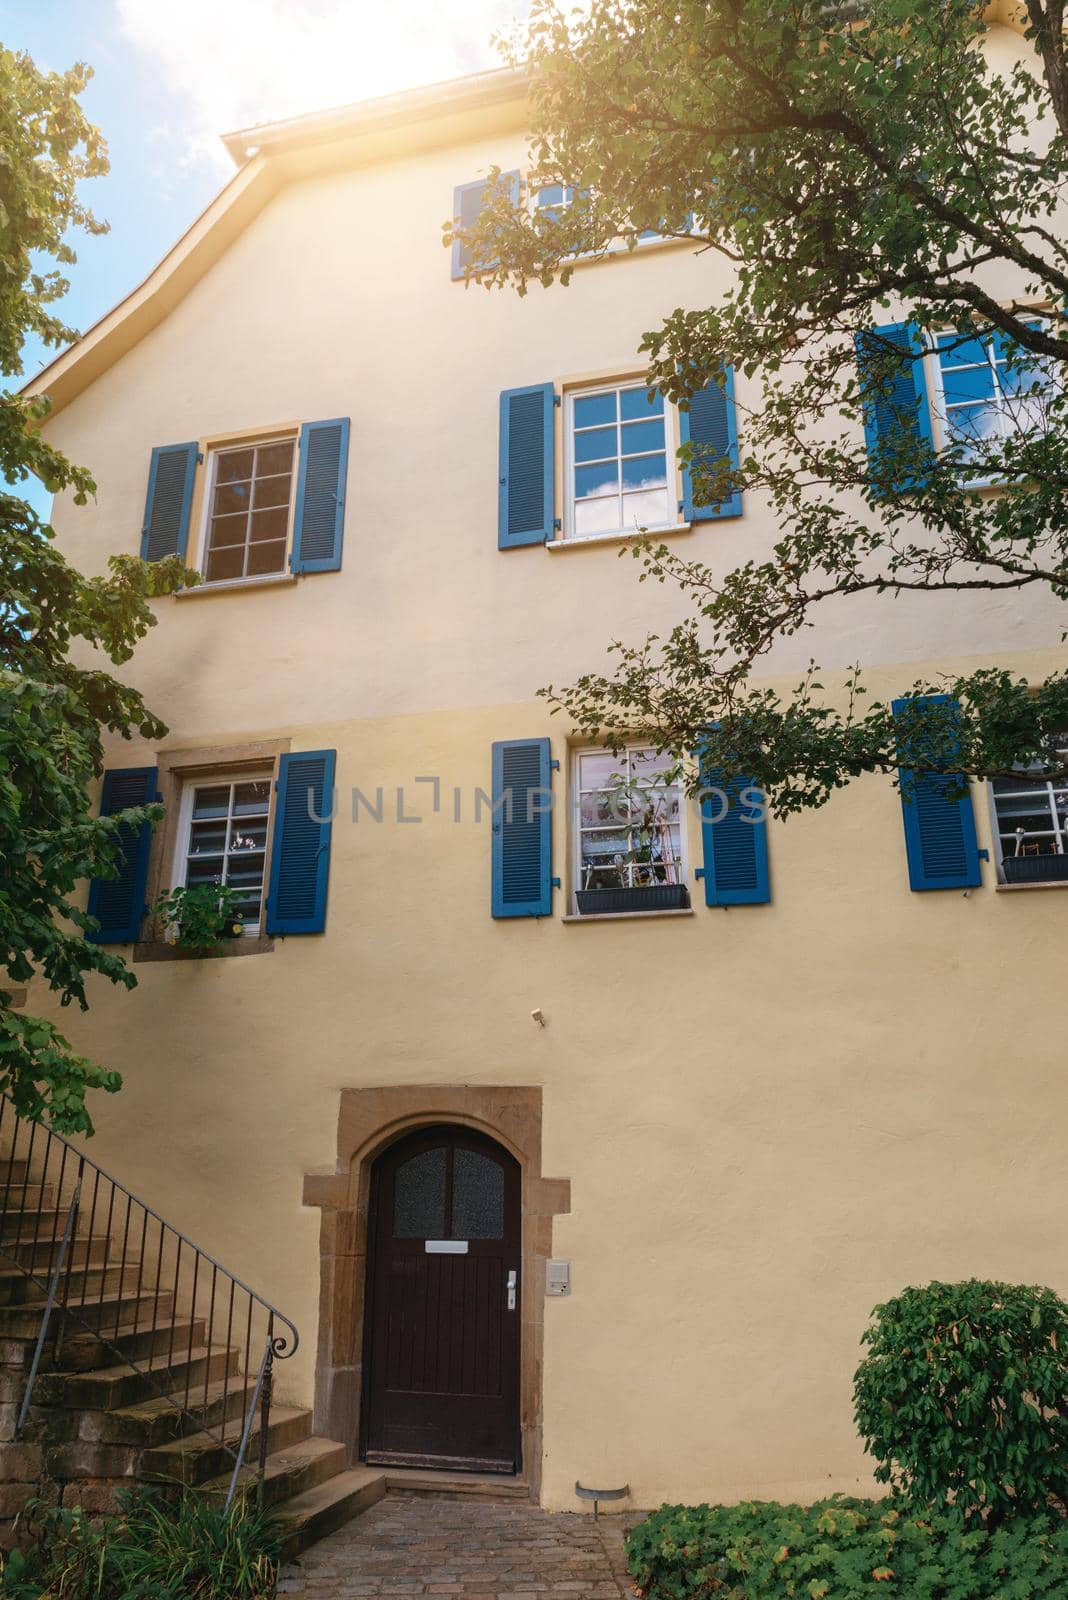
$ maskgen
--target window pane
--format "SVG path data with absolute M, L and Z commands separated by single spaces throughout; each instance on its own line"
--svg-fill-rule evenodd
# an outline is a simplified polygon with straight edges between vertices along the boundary
M 624 490 L 645 489 L 666 485 L 666 456 L 661 454 L 625 458 L 622 464 L 623 484 Z
M 264 856 L 260 854 L 232 856 L 228 862 L 226 882 L 238 892 L 251 890 L 258 892 L 262 886 L 264 869 Z
M 541 209 L 554 208 L 560 208 L 564 203 L 564 186 L 560 184 L 553 184 L 541 188 L 538 193 L 537 204 Z
M 263 476 L 280 473 L 287 473 L 291 471 L 293 458 L 293 440 L 288 440 L 277 443 L 258 447 L 256 457 L 256 476 Z
M 198 818 L 226 816 L 229 809 L 230 785 L 216 785 L 208 787 L 197 787 L 194 792 L 193 817 Z
M 663 412 L 663 399 L 658 391 L 654 392 L 653 398 L 650 400 L 644 387 L 624 389 L 619 396 L 622 420 L 640 420 Z
M 994 392 L 993 369 L 987 364 L 981 367 L 964 367 L 944 371 L 943 378 L 944 395 L 947 405 L 959 402 L 991 400 Z
M 605 532 L 617 532 L 620 528 L 619 501 L 615 495 L 606 498 L 594 499 L 575 502 L 574 533 L 580 537 Z
M 663 490 L 653 490 L 643 493 L 634 493 L 624 496 L 623 504 L 622 527 L 628 531 L 637 528 L 654 528 L 664 526 L 668 520 L 668 506 L 666 494 Z
M 260 543 L 249 545 L 248 560 L 248 575 L 261 575 L 284 571 L 286 546 L 284 542 L 266 544 Z
M 499 1162 L 479 1152 L 456 1148 L 454 1157 L 451 1237 L 457 1239 L 500 1239 L 504 1232 L 504 1171 Z
M 997 437 L 1002 429 L 998 410 L 994 404 L 960 406 L 949 409 L 947 416 L 947 428 L 952 441 L 963 445 L 974 444 Z
M 947 372 L 950 368 L 962 365 L 989 365 L 989 356 L 987 346 L 983 339 L 977 337 L 965 338 L 957 333 L 949 333 L 939 336 L 938 344 L 943 371 Z
M 213 508 L 215 515 L 226 515 L 240 512 L 248 509 L 250 498 L 250 485 L 246 483 L 217 484 Z
M 220 484 L 249 479 L 252 475 L 254 451 L 250 448 L 220 454 L 218 458 L 216 482 Z
M 190 832 L 189 855 L 222 854 L 226 844 L 227 827 L 224 820 L 199 823 L 193 822 Z
M 289 473 L 256 479 L 253 496 L 253 506 L 257 508 L 264 507 L 288 506 L 290 498 L 291 478 Z
M 245 821 L 235 820 L 231 825 L 231 832 L 229 846 L 231 853 L 242 853 L 255 850 L 263 850 L 266 844 L 267 824 L 265 820 Z
M 575 467 L 575 488 L 576 496 L 579 500 L 612 492 L 618 490 L 618 464 L 614 461 L 604 463 Z
M 219 857 L 191 857 L 188 862 L 186 876 L 186 886 L 193 887 L 206 883 L 221 883 L 223 875 L 223 859 Z
M 599 426 L 616 421 L 616 393 L 613 391 L 594 395 L 577 396 L 574 401 L 574 425 L 576 429 L 591 426 Z
M 269 806 L 270 792 L 270 779 L 263 779 L 237 783 L 234 787 L 234 799 L 233 812 L 235 816 L 247 815 L 258 812 L 266 812 Z
M 663 418 L 647 422 L 625 424 L 621 430 L 621 450 L 624 455 L 631 455 L 646 451 L 663 450 L 665 441 Z
M 245 538 L 248 518 L 244 514 L 236 516 L 217 517 L 212 520 L 210 536 L 210 545 L 212 549 L 223 547 L 241 546 Z
M 445 1236 L 445 1187 L 446 1153 L 445 1148 L 436 1148 L 414 1156 L 397 1169 L 394 1182 L 394 1221 L 393 1232 L 395 1238 L 441 1238 Z
M 586 462 L 615 456 L 618 448 L 616 427 L 593 429 L 575 434 L 574 441 L 574 454 L 576 462 Z
M 250 520 L 250 536 L 253 542 L 268 541 L 284 539 L 288 529 L 288 502 L 285 506 L 254 512 Z
M 617 827 L 629 817 L 629 802 L 627 790 L 621 789 L 606 793 L 595 793 L 582 796 L 580 802 L 580 824 L 583 828 L 595 826 L 612 826 Z
M 208 558 L 206 576 L 209 581 L 223 581 L 243 576 L 244 546 L 240 545 L 229 549 L 211 551 Z
M 606 788 L 623 774 L 625 766 L 624 756 L 599 751 L 581 754 L 579 761 L 579 780 L 581 789 Z

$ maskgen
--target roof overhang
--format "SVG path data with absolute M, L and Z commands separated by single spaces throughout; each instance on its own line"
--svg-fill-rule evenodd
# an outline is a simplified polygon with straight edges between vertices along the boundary
M 21 387 L 22 395 L 49 395 L 54 416 L 159 324 L 254 220 L 283 185 L 333 170 L 394 160 L 424 150 L 500 132 L 521 131 L 528 121 L 527 80 L 520 72 L 502 69 L 224 135 L 224 142 L 240 169 L 146 278 L 82 336 Z

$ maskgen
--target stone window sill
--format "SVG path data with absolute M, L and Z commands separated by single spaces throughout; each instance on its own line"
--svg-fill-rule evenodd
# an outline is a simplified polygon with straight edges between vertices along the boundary
M 644 921 L 662 918 L 692 917 L 695 913 L 695 907 L 678 908 L 654 910 L 583 914 L 571 913 L 565 915 L 560 919 L 565 923 L 588 923 L 609 921 L 632 920 Z
M 283 573 L 250 578 L 220 581 L 177 590 L 174 594 L 175 600 L 182 601 L 253 589 L 295 586 L 298 581 L 298 576 L 290 573 Z
M 618 531 L 581 537 L 561 538 L 546 542 L 544 548 L 552 553 L 582 548 L 616 544 L 621 545 L 647 538 L 656 539 L 678 534 L 685 534 L 692 531 L 693 523 L 685 522 L 646 530 Z
M 203 952 L 186 949 L 159 940 L 139 941 L 134 945 L 133 963 L 167 961 L 210 960 L 221 958 L 232 958 L 272 953 L 274 949 L 274 937 L 259 935 L 242 937 L 226 941 L 213 950 Z
M 999 882 L 995 886 L 997 892 L 1029 892 L 1037 890 L 1047 890 L 1068 889 L 1068 879 L 1055 881 L 1019 883 L 1013 884 Z

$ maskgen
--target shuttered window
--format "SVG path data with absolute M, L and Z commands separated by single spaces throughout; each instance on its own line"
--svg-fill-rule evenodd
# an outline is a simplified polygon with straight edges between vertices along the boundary
M 981 884 L 978 847 L 970 788 L 958 775 L 941 770 L 941 761 L 934 771 L 924 765 L 924 750 L 944 752 L 946 747 L 944 725 L 933 733 L 924 728 L 922 713 L 925 706 L 944 706 L 951 717 L 957 703 L 946 695 L 894 700 L 892 708 L 898 728 L 898 749 L 903 762 L 898 773 L 910 888 L 914 891 L 972 887 Z
M 931 414 L 927 391 L 923 338 L 919 329 L 908 323 L 880 325 L 858 335 L 856 341 L 866 446 L 873 491 L 878 497 L 915 487 L 914 475 L 924 449 L 933 446 Z
M 683 499 L 679 508 L 686 522 L 735 517 L 742 513 L 741 489 L 735 488 L 721 498 L 716 498 L 715 487 L 724 470 L 737 470 L 739 463 L 733 368 L 726 366 L 723 384 L 714 381 L 692 396 L 688 408 L 679 410 L 679 445 L 690 447 L 690 457 L 682 467 Z
M 181 444 L 155 447 L 151 453 L 140 549 L 141 559 L 154 562 L 173 555 L 186 559 L 190 517 L 195 477 L 199 456 L 196 441 Z
M 554 462 L 554 391 L 552 383 L 542 383 L 504 391 L 499 398 L 499 423 L 498 548 L 505 549 L 544 542 L 553 536 Z
M 318 934 L 325 929 L 331 846 L 336 751 L 329 750 L 288 753 L 281 755 L 276 789 L 269 886 L 266 914 L 266 932 L 277 935 Z
M 537 917 L 552 914 L 552 805 L 550 740 L 544 739 L 496 741 L 492 748 L 492 782 L 491 907 L 494 918 Z
M 117 876 L 91 880 L 86 910 L 100 925 L 86 936 L 93 942 L 101 944 L 133 942 L 138 938 L 146 909 L 145 898 L 152 831 L 150 824 L 120 826 L 118 838 Z M 154 767 L 107 769 L 103 776 L 99 815 L 108 816 L 154 802 L 158 797 L 158 770 Z

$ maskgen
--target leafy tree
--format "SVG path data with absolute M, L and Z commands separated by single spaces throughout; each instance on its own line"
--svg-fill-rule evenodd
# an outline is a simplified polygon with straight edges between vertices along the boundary
M 651 383 L 682 406 L 730 363 L 759 384 L 759 401 L 741 413 L 738 467 L 690 459 L 699 498 L 719 502 L 736 488 L 770 509 L 779 533 L 730 571 L 649 541 L 631 548 L 645 579 L 679 586 L 687 613 L 667 636 L 613 643 L 608 668 L 542 693 L 584 733 L 617 748 L 623 731 L 680 754 L 705 740 L 711 765 L 756 778 L 779 815 L 820 804 L 860 773 L 896 770 L 900 755 L 891 709 L 866 697 L 859 663 L 832 695 L 824 692 L 814 662 L 794 693 L 782 696 L 755 680 L 775 645 L 855 596 L 921 594 L 948 608 L 959 594 L 1002 596 L 1042 590 L 1053 635 L 1068 588 L 1068 404 L 1062 382 L 1068 351 L 1068 255 L 1061 226 L 1068 189 L 1068 61 L 1062 0 L 1026 0 L 1026 40 L 983 59 L 984 18 L 972 0 L 876 0 L 839 6 L 824 0 L 594 0 L 584 15 L 536 0 L 527 30 L 507 47 L 530 74 L 534 121 L 530 171 L 517 205 L 504 182 L 493 184 L 477 226 L 457 231 L 487 287 L 568 284 L 577 258 L 635 246 L 649 228 L 731 263 L 730 287 L 696 308 L 676 309 L 641 341 Z M 995 777 L 1025 762 L 1061 772 L 1057 735 L 1068 723 L 1068 675 L 1030 684 L 993 665 L 948 680 L 913 684 L 914 696 L 947 691 L 961 702 L 960 714 L 920 705 L 910 739 L 932 769 Z M 870 330 L 894 318 L 949 335 L 955 345 L 998 340 L 1013 397 L 998 437 L 957 437 L 937 455 L 892 395 L 903 353 Z M 887 420 L 876 459 L 868 460 L 862 424 L 876 406 Z M 542 186 L 572 185 L 570 204 L 542 208 L 530 202 Z
M 120 957 L 83 938 L 91 923 L 72 898 L 81 879 L 114 873 L 121 828 L 159 817 L 159 806 L 98 818 L 91 816 L 87 793 L 102 767 L 102 733 L 158 738 L 167 731 L 136 692 L 98 664 L 97 651 L 110 664 L 124 663 L 154 620 L 147 600 L 187 578 L 175 558 L 150 567 L 130 556 L 112 557 L 107 575 L 86 579 L 69 565 L 53 544 L 53 532 L 12 489 L 34 472 L 53 491 L 67 490 L 83 505 L 96 487 L 87 469 L 67 461 L 38 431 L 49 403 L 0 389 L 0 495 L 0 1084 L 24 1116 L 49 1118 L 60 1130 L 92 1132 L 84 1095 L 89 1088 L 118 1089 L 119 1075 L 80 1057 L 49 1021 L 12 1009 L 13 986 L 42 979 L 63 1004 L 86 1006 L 85 979 L 93 972 L 130 989 L 136 982 Z M 5 379 L 20 374 L 23 343 L 30 336 L 57 347 L 76 337 L 51 309 L 69 287 L 60 270 L 76 259 L 67 239 L 69 230 L 105 231 L 77 196 L 79 181 L 107 172 L 105 145 L 78 103 L 91 71 L 80 65 L 63 74 L 40 72 L 29 57 L 0 47 L 0 368 Z

